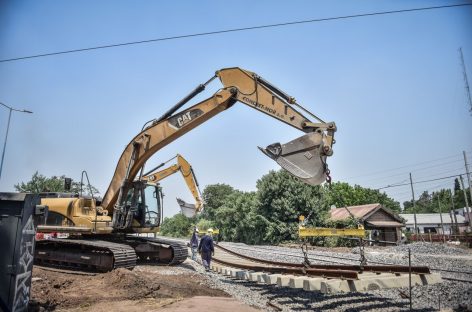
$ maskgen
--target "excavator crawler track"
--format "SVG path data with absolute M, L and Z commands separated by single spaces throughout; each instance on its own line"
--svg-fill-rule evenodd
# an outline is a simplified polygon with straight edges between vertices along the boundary
M 127 236 L 127 243 L 134 247 L 139 259 L 144 261 L 147 260 L 154 261 L 159 264 L 166 265 L 177 265 L 185 261 L 188 256 L 188 247 L 183 243 L 175 240 L 164 238 L 136 237 L 138 236 Z M 145 251 L 141 250 L 145 247 Z M 153 249 L 150 252 L 149 249 Z
M 54 239 L 38 241 L 35 250 L 35 263 L 50 266 L 73 269 L 84 270 L 90 270 L 104 272 L 119 268 L 126 268 L 131 269 L 136 266 L 138 260 L 141 261 L 164 265 L 176 265 L 185 261 L 188 256 L 188 250 L 186 245 L 182 243 L 171 239 L 159 238 L 153 238 L 133 236 L 118 238 L 110 238 L 110 240 L 80 239 Z
M 35 255 L 35 263 L 59 267 L 94 270 L 104 272 L 119 268 L 133 268 L 136 264 L 137 256 L 133 248 L 126 244 L 119 243 L 100 240 L 59 239 L 51 239 L 36 242 Z

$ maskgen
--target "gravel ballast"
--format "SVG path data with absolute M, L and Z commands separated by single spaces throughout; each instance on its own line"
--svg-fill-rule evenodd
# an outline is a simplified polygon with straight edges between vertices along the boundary
M 404 297 L 409 293 L 408 288 L 375 290 L 362 293 L 323 294 L 273 285 L 260 284 L 253 282 L 236 280 L 213 272 L 205 272 L 201 265 L 192 261 L 186 261 L 191 263 L 195 270 L 206 277 L 206 282 L 209 287 L 218 288 L 244 303 L 261 309 L 265 311 L 292 311 L 409 311 L 409 299 Z M 369 264 L 377 264 L 384 263 L 408 265 L 408 247 L 412 253 L 412 265 L 428 266 L 432 269 L 440 269 L 444 271 L 431 271 L 435 273 L 439 273 L 446 278 L 453 278 L 465 280 L 472 280 L 472 274 L 445 272 L 451 270 L 467 272 L 472 272 L 472 252 L 468 249 L 424 243 L 390 247 L 365 247 L 365 254 Z M 436 311 L 440 310 L 472 311 L 472 283 L 453 281 L 444 279 L 443 283 L 431 285 L 417 286 L 412 289 L 413 311 Z M 302 259 L 301 249 L 276 246 L 251 246 L 239 243 L 231 243 L 221 242 L 221 246 L 242 254 L 257 258 L 282 262 L 301 263 Z M 315 247 L 308 252 L 312 264 L 333 264 L 337 263 L 352 264 L 359 264 L 359 248 L 346 249 L 341 252 L 324 248 L 320 250 Z M 271 305 L 278 307 L 274 309 Z
M 363 293 L 325 294 L 256 283 L 245 281 L 238 281 L 209 272 L 210 279 L 217 280 L 225 286 L 224 290 L 247 304 L 270 310 L 267 302 L 271 302 L 286 311 L 306 311 L 319 310 L 342 311 L 409 311 L 409 301 L 405 296 L 408 292 L 408 288 L 376 290 Z M 440 284 L 413 287 L 412 295 L 413 308 L 417 311 L 431 311 L 445 308 L 463 310 L 472 309 L 472 283 L 445 280 Z M 426 246 L 422 243 L 411 245 L 412 253 L 412 265 L 422 265 L 445 270 L 456 270 L 472 272 L 472 253 L 468 250 L 445 246 Z M 242 244 L 226 243 L 220 243 L 225 247 L 242 254 L 268 260 L 284 262 L 300 263 L 302 254 L 300 249 L 272 246 L 250 246 Z M 366 256 L 368 261 L 408 265 L 408 249 L 403 246 L 366 249 Z M 328 260 L 348 264 L 358 263 L 359 254 L 351 253 L 330 252 L 323 249 L 322 251 L 310 250 L 309 254 L 311 263 L 329 264 Z M 472 280 L 472 276 L 459 273 L 441 272 L 441 276 Z

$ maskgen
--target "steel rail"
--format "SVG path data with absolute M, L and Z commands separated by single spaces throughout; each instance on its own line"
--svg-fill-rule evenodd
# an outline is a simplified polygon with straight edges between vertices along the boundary
M 321 265 L 313 264 L 308 267 L 308 269 L 331 270 L 353 271 L 360 272 L 365 271 L 383 273 L 387 272 L 390 273 L 405 273 L 409 272 L 409 266 L 393 265 L 386 265 L 378 266 L 366 265 L 362 266 L 358 265 Z M 219 245 L 216 245 L 216 247 L 226 252 L 241 258 L 253 261 L 277 266 L 290 267 L 303 268 L 307 268 L 302 264 L 272 261 L 256 258 L 249 256 L 243 255 L 236 252 L 230 250 Z M 411 266 L 411 272 L 417 274 L 429 274 L 430 272 L 429 268 L 425 266 Z
M 217 258 L 213 258 L 212 261 L 228 266 L 242 269 L 262 272 L 266 272 L 274 274 L 293 274 L 300 275 L 317 276 L 327 278 L 340 278 L 353 280 L 358 279 L 358 274 L 356 271 L 342 270 L 333 269 L 333 270 L 324 269 L 300 268 L 292 266 L 288 267 L 280 266 L 269 266 L 247 265 L 225 261 Z
M 304 256 L 284 252 L 280 252 L 268 251 L 268 253 L 270 253 L 280 255 L 284 255 L 292 257 L 300 258 L 304 258 Z M 272 250 L 274 249 L 262 248 L 264 247 L 253 248 L 249 248 L 233 246 L 232 248 L 252 251 L 256 251 L 261 252 L 261 251 L 256 249 L 268 250 Z M 348 263 L 344 263 L 337 261 L 321 259 L 311 256 L 310 259 L 314 259 L 323 262 L 327 262 L 345 264 L 350 264 Z M 331 256 L 326 256 L 320 255 L 321 257 L 332 258 Z M 349 259 L 347 260 L 354 261 L 360 261 L 357 259 Z M 336 256 L 333 257 L 336 258 Z
M 324 262 L 328 262 L 335 263 L 345 264 L 341 262 L 332 260 L 328 260 L 316 258 L 316 256 L 328 258 L 334 258 L 352 261 L 353 262 L 358 262 L 358 259 L 347 258 L 338 256 L 333 256 L 317 254 L 313 254 L 310 256 L 309 254 L 309 259 L 312 259 Z M 463 271 L 451 270 L 436 268 L 432 268 L 428 268 L 433 271 L 438 271 L 450 273 L 465 274 L 472 274 L 472 271 Z M 232 248 L 239 249 L 257 251 L 257 249 L 270 250 L 274 250 L 267 248 L 262 247 L 252 248 L 250 247 L 248 248 L 236 246 L 232 246 Z M 301 258 L 305 258 L 301 255 L 289 253 L 279 252 L 270 252 L 271 253 L 282 255 L 286 255 L 292 257 Z M 398 264 L 386 262 L 374 261 L 369 260 L 368 262 L 375 264 L 386 265 L 398 265 Z
M 355 259 L 342 257 L 336 256 L 329 256 L 317 254 L 314 254 L 314 256 L 312 254 L 311 258 L 317 260 L 324 262 L 334 262 L 336 261 L 320 259 L 313 257 L 318 256 L 328 258 L 334 258 L 356 262 L 360 261 L 358 260 L 360 259 Z M 273 248 L 266 248 L 262 246 L 255 248 L 247 248 L 243 247 L 233 246 L 232 248 L 247 250 L 255 250 L 259 249 L 266 250 L 273 250 Z M 284 252 L 277 252 L 277 254 L 291 256 L 291 257 L 304 258 L 302 255 L 300 255 Z M 276 253 L 272 251 L 268 253 Z M 387 263 L 383 263 L 381 264 L 385 264 Z M 336 262 L 338 263 L 340 263 L 341 262 Z
M 468 283 L 472 283 L 472 280 L 467 280 L 454 278 L 446 277 L 442 277 L 442 279 L 454 281 Z

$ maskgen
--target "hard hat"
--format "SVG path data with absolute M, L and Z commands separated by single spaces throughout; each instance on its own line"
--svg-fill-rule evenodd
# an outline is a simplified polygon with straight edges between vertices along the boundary
M 209 233 L 213 233 L 213 229 L 211 228 L 209 228 L 207 232 Z

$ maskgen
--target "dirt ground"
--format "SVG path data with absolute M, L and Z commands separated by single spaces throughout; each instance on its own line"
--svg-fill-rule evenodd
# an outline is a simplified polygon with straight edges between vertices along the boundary
M 35 266 L 33 272 L 33 277 L 30 306 L 30 311 L 145 311 L 155 311 L 179 301 L 197 296 L 214 297 L 221 299 L 230 299 L 226 293 L 220 290 L 209 288 L 205 283 L 205 278 L 193 270 L 192 266 L 184 264 L 178 267 L 172 267 L 145 265 L 136 266 L 133 270 L 119 269 L 110 272 L 84 275 L 79 272 L 63 272 L 52 269 Z

